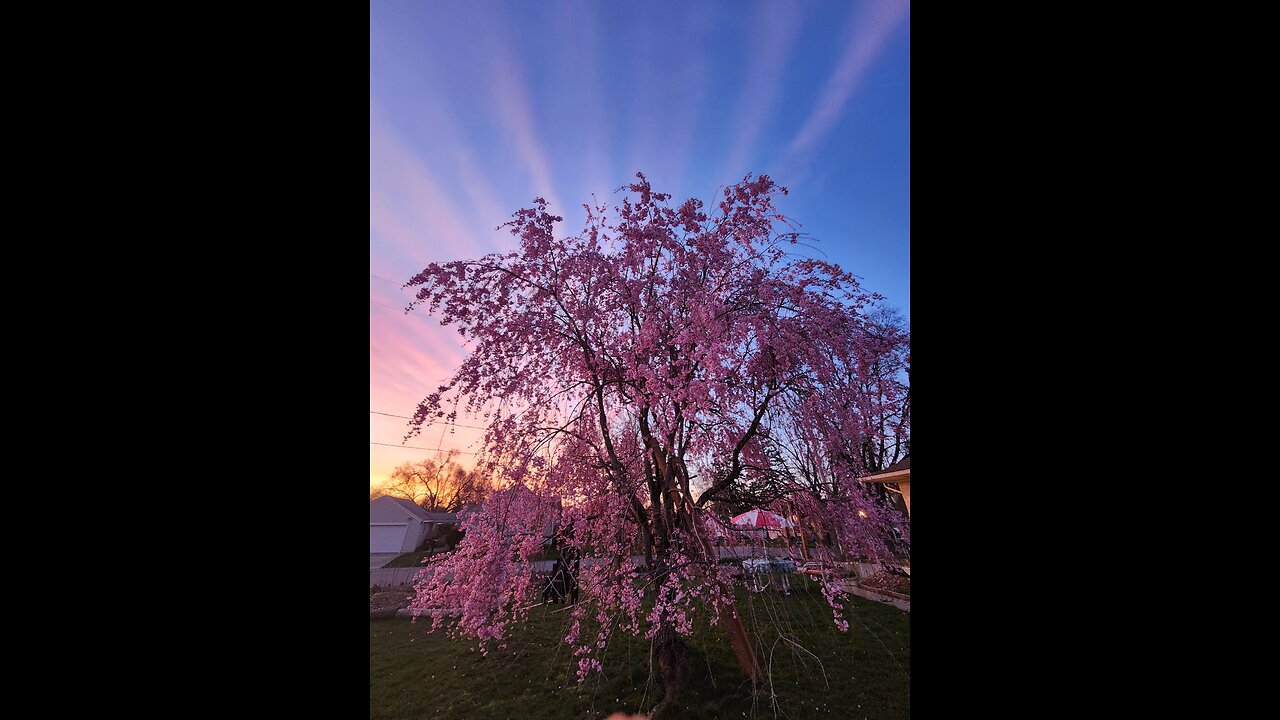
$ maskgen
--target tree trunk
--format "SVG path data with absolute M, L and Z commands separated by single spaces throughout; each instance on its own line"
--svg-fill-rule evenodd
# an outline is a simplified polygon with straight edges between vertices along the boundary
M 751 679 L 753 690 L 758 686 L 761 680 L 762 673 L 744 626 L 739 618 L 735 615 L 733 603 L 720 604 L 718 609 L 719 621 L 728 636 L 738 662 L 745 675 Z
M 654 639 L 652 649 L 659 679 L 663 689 L 662 698 L 649 713 L 652 720 L 661 720 L 672 712 L 671 707 L 677 694 L 685 687 L 688 677 L 688 649 L 669 621 L 665 619 Z M 739 665 L 745 675 L 751 680 L 753 693 L 763 683 L 763 674 L 747 632 L 741 620 L 736 614 L 733 600 L 716 605 L 717 620 L 727 635 Z
M 665 623 L 654 639 L 653 651 L 656 656 L 659 677 L 663 688 L 663 697 L 649 713 L 651 720 L 661 720 L 673 714 L 673 702 L 676 695 L 686 685 L 688 666 L 687 660 L 688 649 L 670 624 Z

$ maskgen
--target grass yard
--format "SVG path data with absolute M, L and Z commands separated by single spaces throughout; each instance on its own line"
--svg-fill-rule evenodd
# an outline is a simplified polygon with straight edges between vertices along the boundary
M 511 629 L 506 650 L 493 649 L 488 657 L 481 657 L 473 641 L 451 641 L 442 632 L 429 634 L 430 620 L 370 620 L 370 718 L 447 718 L 454 720 L 505 718 L 560 720 L 578 718 L 600 720 L 617 711 L 640 712 L 652 707 L 659 691 L 652 687 L 645 698 L 649 642 L 616 632 L 603 658 L 605 672 L 578 686 L 575 676 L 576 661 L 562 641 L 571 621 L 563 605 L 534 607 L 528 623 Z M 739 592 L 739 610 L 767 675 L 772 652 L 772 685 L 781 718 L 901 719 L 910 717 L 910 615 L 881 604 L 850 596 L 844 604 L 850 632 L 839 633 L 815 582 L 795 583 L 799 591 L 789 597 Z M 774 718 L 774 711 L 768 686 L 754 700 L 720 628 L 709 628 L 704 616 L 686 642 L 689 647 L 689 678 L 672 717 L 691 718 Z M 784 636 L 804 647 L 821 662 L 778 638 Z
M 423 563 L 423 559 L 434 554 L 438 554 L 445 551 L 442 549 L 426 549 L 402 554 L 392 560 L 382 567 L 389 568 L 412 567 L 422 567 Z

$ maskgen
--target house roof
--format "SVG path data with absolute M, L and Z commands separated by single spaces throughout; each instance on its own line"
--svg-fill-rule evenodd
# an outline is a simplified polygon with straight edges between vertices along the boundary
M 859 478 L 860 480 L 870 482 L 909 482 L 910 476 L 910 458 L 909 456 L 901 460 L 880 471 Z
M 457 518 L 455 513 L 440 512 L 429 512 L 412 502 L 403 498 L 388 496 L 383 496 L 388 500 L 392 502 L 417 519 L 425 522 L 446 523 L 457 523 Z
M 523 480 L 521 480 L 504 489 L 495 489 L 492 494 L 508 494 L 512 496 L 536 496 L 535 492 L 525 484 Z M 559 496 L 549 495 L 547 499 L 551 505 L 563 506 L 562 500 Z M 478 506 L 483 507 L 483 502 Z
M 889 466 L 883 470 L 872 474 L 871 476 L 893 472 L 897 471 L 910 469 L 910 456 L 909 456 Z
M 409 500 L 403 498 L 388 496 L 383 496 L 389 501 L 397 505 L 402 509 L 417 519 L 430 522 L 429 513 Z

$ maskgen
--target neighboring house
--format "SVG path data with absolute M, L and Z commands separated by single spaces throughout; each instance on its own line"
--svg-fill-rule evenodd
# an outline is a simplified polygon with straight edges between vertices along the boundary
M 456 513 L 427 512 L 407 499 L 388 496 L 382 496 L 370 502 L 370 553 L 411 552 L 417 550 L 425 540 L 435 537 L 444 531 L 445 526 L 457 524 Z
M 908 516 L 910 516 L 910 456 L 900 461 L 891 465 L 883 470 L 860 478 L 860 481 L 882 483 L 888 488 L 896 483 L 897 491 L 901 494 L 906 507 Z
M 563 503 L 559 497 L 552 497 L 547 501 L 550 506 L 550 516 L 543 527 L 543 543 L 549 545 L 553 542 L 554 536 L 560 525 L 560 519 L 563 509 Z M 508 495 L 515 499 L 530 500 L 534 494 L 522 481 L 510 487 L 503 490 L 494 490 L 491 495 Z M 484 503 L 476 504 L 464 505 L 460 510 L 474 510 L 483 513 Z M 507 536 L 512 537 L 517 534 L 517 529 L 511 528 L 506 531 Z

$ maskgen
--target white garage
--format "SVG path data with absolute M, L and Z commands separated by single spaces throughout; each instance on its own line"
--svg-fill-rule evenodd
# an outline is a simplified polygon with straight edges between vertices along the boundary
M 402 553 L 416 551 L 425 540 L 437 534 L 441 526 L 456 523 L 456 516 L 452 513 L 429 513 L 407 499 L 383 496 L 370 502 L 370 553 Z
M 402 552 L 408 525 L 404 524 L 378 525 L 370 524 L 370 553 L 379 553 Z

